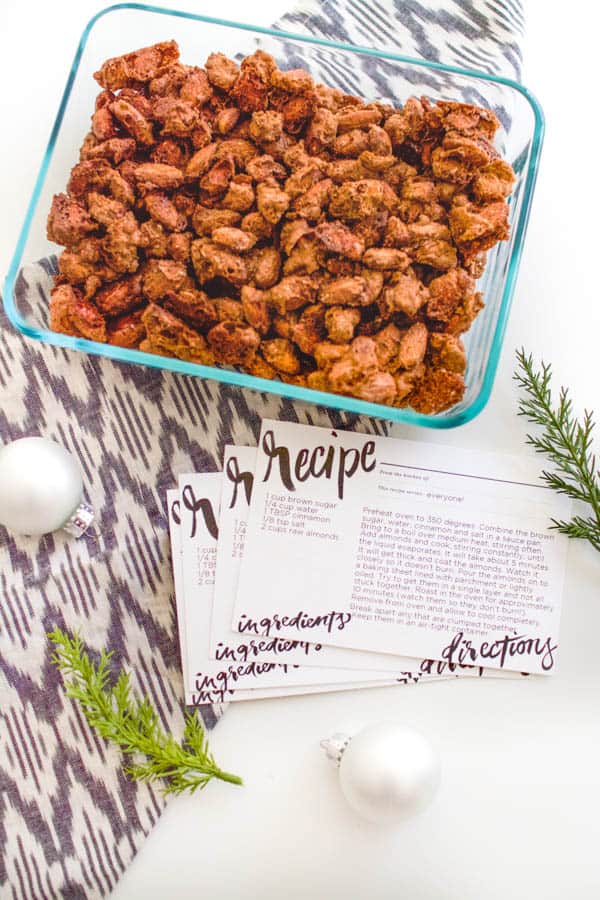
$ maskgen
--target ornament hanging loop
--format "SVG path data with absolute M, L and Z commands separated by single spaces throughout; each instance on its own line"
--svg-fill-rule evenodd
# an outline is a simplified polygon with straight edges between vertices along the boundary
M 334 763 L 338 768 L 343 755 L 351 740 L 351 736 L 339 732 L 332 735 L 330 738 L 321 740 L 320 745 L 324 751 L 328 759 Z
M 90 526 L 94 519 L 94 513 L 92 508 L 87 503 L 82 502 L 69 519 L 62 527 L 65 531 L 76 538 L 80 538 Z

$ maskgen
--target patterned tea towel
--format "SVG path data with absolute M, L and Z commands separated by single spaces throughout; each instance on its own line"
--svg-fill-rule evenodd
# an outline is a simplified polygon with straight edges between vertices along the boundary
M 219 470 L 224 443 L 255 444 L 262 416 L 384 433 L 384 424 L 194 378 L 148 368 L 125 365 L 37 343 L 16 333 L 0 312 L 0 444 L 34 433 L 51 437 L 72 451 L 82 466 L 88 499 L 97 514 L 94 527 L 78 542 L 62 532 L 39 539 L 10 537 L 0 526 L 0 701 L 3 717 L 0 749 L 0 895 L 19 899 L 100 897 L 110 892 L 161 813 L 166 800 L 150 786 L 129 781 L 122 773 L 119 754 L 93 735 L 75 705 L 64 698 L 60 676 L 52 665 L 46 635 L 55 625 L 80 631 L 89 648 L 113 647 L 116 664 L 131 670 L 134 685 L 154 702 L 166 727 L 178 735 L 183 731 L 182 694 L 164 498 L 179 472 Z M 309 0 L 277 23 L 284 30 L 376 47 L 515 77 L 519 77 L 522 18 L 519 0 Z M 56 260 L 50 259 L 24 269 L 18 283 L 19 305 L 35 311 L 46 305 Z M 222 709 L 203 707 L 205 725 L 213 727 Z

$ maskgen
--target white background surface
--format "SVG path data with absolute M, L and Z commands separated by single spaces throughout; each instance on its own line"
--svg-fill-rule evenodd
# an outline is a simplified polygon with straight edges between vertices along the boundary
M 552 678 L 513 682 L 452 682 L 232 705 L 211 738 L 218 763 L 244 776 L 244 789 L 216 783 L 196 797 L 174 800 L 114 894 L 116 900 L 202 897 L 206 900 L 338 900 L 459 900 L 596 900 L 600 895 L 600 754 L 600 557 L 584 544 L 571 544 L 564 600 L 560 669 Z M 539 97 L 547 116 L 547 137 L 526 248 L 495 390 L 487 409 L 470 425 L 441 434 L 419 432 L 419 437 L 471 448 L 523 449 L 524 424 L 515 417 L 515 395 L 511 380 L 514 347 L 522 345 L 553 362 L 557 378 L 570 384 L 579 407 L 594 407 L 600 418 L 598 254 L 598 172 L 595 113 L 600 14 L 596 3 L 576 0 L 563 4 L 526 0 L 529 15 L 524 81 Z M 99 4 L 90 0 L 41 2 L 3 0 L 0 9 L 0 119 L 2 126 L 0 273 L 6 271 L 80 32 Z M 444 777 L 437 799 L 427 812 L 394 832 L 363 823 L 345 805 L 337 786 L 337 775 L 321 755 L 319 739 L 337 730 L 352 730 L 388 717 L 418 728 L 431 738 L 442 754 Z M 219 4 L 181 0 L 181 8 L 267 25 L 288 7 L 284 0 L 220 0 Z M 396 434 L 414 436 L 414 430 L 398 427 Z

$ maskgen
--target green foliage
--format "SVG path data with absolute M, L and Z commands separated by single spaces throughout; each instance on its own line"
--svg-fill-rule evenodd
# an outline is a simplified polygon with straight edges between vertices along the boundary
M 161 727 L 157 713 L 147 698 L 140 699 L 132 690 L 128 673 L 121 671 L 113 684 L 110 670 L 111 652 L 102 651 L 97 666 L 89 657 L 78 634 L 69 635 L 57 628 L 47 636 L 56 648 L 51 660 L 64 675 L 67 696 L 78 701 L 87 721 L 103 738 L 119 747 L 127 761 L 125 772 L 134 779 L 153 782 L 159 779 L 164 780 L 163 791 L 168 794 L 178 794 L 203 788 L 214 778 L 236 784 L 243 784 L 240 777 L 220 770 L 210 752 L 203 725 L 195 713 L 188 713 L 182 741 L 178 742 Z
M 542 361 L 540 369 L 536 369 L 531 355 L 527 356 L 523 349 L 517 353 L 518 368 L 514 377 L 524 394 L 519 403 L 519 414 L 540 427 L 540 432 L 526 437 L 528 442 L 536 451 L 545 455 L 554 466 L 552 471 L 542 471 L 542 478 L 550 488 L 588 506 L 589 514 L 575 515 L 571 520 L 552 520 L 554 528 L 571 538 L 582 538 L 589 541 L 596 550 L 600 550 L 600 483 L 595 456 L 592 449 L 594 422 L 592 412 L 584 411 L 581 422 L 575 417 L 568 389 L 564 387 L 560 388 L 557 405 L 553 401 L 551 387 L 552 374 L 551 366 Z

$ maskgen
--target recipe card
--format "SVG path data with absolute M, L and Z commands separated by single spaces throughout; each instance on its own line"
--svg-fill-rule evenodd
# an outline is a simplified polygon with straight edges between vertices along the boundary
M 236 645 L 237 653 L 249 658 L 323 667 L 350 668 L 355 671 L 364 670 L 364 677 L 377 678 L 403 676 L 409 671 L 418 672 L 420 660 L 392 657 L 382 654 L 374 654 L 314 644 L 304 640 L 289 639 L 278 636 L 250 636 L 244 642 L 231 625 L 245 545 L 245 537 L 249 513 L 257 451 L 255 447 L 229 445 L 224 448 L 222 491 L 222 500 L 219 518 L 219 538 L 217 546 L 214 600 L 211 620 L 210 657 L 219 660 L 227 659 L 234 652 L 231 645 Z
M 324 690 L 353 689 L 358 687 L 411 682 L 410 673 L 376 673 L 372 676 L 349 669 L 305 668 L 276 660 L 261 661 L 248 654 L 246 642 L 238 640 L 226 647 L 222 660 L 211 660 L 208 653 L 210 626 L 213 604 L 217 546 L 219 533 L 218 522 L 221 491 L 221 474 L 205 473 L 179 476 L 179 505 L 171 492 L 168 509 L 173 552 L 174 583 L 180 598 L 177 603 L 180 633 L 183 637 L 181 649 L 185 696 L 187 705 L 285 695 L 291 693 L 310 693 Z
M 570 501 L 553 494 L 537 480 L 537 467 L 532 457 L 491 454 L 276 421 L 264 420 L 260 436 L 248 529 L 232 626 L 244 635 L 280 636 L 335 646 L 438 660 L 443 663 L 547 674 L 555 667 L 567 539 L 548 528 L 549 519 L 569 516 Z
M 447 675 L 478 676 L 498 674 L 488 670 L 480 671 L 474 667 L 457 665 L 450 668 L 444 664 L 433 666 L 431 661 L 409 657 L 347 649 L 278 636 L 250 636 L 243 638 L 231 627 L 237 593 L 240 569 L 245 550 L 245 537 L 247 529 L 257 452 L 256 447 L 228 445 L 224 450 L 219 528 L 209 654 L 213 660 L 254 659 L 264 662 L 283 662 L 305 666 L 323 666 L 351 669 L 365 678 L 429 679 Z

